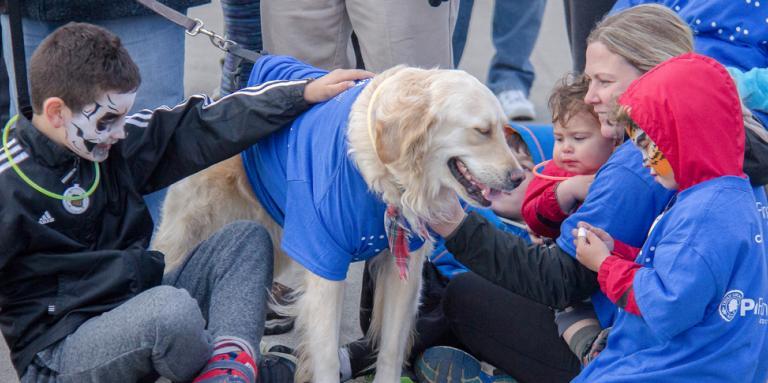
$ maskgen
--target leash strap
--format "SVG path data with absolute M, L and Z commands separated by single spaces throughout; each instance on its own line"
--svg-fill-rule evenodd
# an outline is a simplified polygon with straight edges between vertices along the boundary
M 17 94 L 17 112 L 28 119 L 32 119 L 32 109 L 31 105 L 27 79 L 27 75 L 26 58 L 23 31 L 21 9 L 20 1 L 6 1 L 6 5 L 9 17 L 12 51 L 12 63 L 13 67 L 9 68 L 9 72 L 14 73 L 15 83 Z
M 195 36 L 201 34 L 208 36 L 213 45 L 222 50 L 239 58 L 255 63 L 262 55 L 257 52 L 243 48 L 233 41 L 212 31 L 205 29 L 203 21 L 197 18 L 193 19 L 155 0 L 135 0 L 139 3 L 143 5 L 157 14 L 178 25 L 184 28 L 187 34 L 191 36 Z

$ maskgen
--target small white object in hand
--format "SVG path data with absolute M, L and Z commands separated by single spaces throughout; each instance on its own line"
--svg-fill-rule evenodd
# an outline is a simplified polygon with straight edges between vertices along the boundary
M 583 227 L 579 227 L 578 229 L 577 236 L 579 238 L 586 238 L 587 236 L 587 229 Z

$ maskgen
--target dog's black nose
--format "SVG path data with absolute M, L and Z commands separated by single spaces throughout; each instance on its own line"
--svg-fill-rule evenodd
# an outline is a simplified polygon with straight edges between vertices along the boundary
M 525 173 L 524 171 L 519 169 L 510 170 L 508 178 L 510 186 L 509 190 L 516 188 L 524 181 L 525 177 Z

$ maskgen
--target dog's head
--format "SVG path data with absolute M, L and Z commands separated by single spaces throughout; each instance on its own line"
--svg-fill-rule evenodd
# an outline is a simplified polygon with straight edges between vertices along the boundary
M 444 216 L 447 199 L 455 192 L 466 201 L 479 206 L 490 206 L 490 200 L 499 195 L 499 191 L 514 189 L 524 178 L 524 172 L 508 146 L 503 129 L 506 119 L 498 101 L 488 88 L 466 72 L 455 70 L 427 70 L 414 68 L 396 67 L 377 76 L 359 101 L 362 105 L 353 109 L 350 124 L 365 124 L 365 134 L 350 132 L 351 148 L 363 175 L 375 191 L 382 193 L 386 202 L 397 204 L 421 219 L 439 219 Z M 360 153 L 374 146 L 372 159 L 380 165 L 368 164 L 370 157 Z

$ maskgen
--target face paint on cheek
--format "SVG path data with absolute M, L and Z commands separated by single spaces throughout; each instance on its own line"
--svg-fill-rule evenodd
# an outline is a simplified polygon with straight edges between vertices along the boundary
M 658 148 L 658 147 L 647 135 L 643 130 L 633 123 L 629 123 L 626 129 L 628 135 L 632 141 L 643 153 L 643 165 L 652 168 L 657 175 L 662 176 L 666 176 L 672 174 L 672 170 L 671 165 L 662 152 Z
M 105 160 L 112 145 L 124 137 L 124 116 L 132 106 L 135 99 L 136 93 L 105 93 L 93 103 L 85 106 L 81 111 L 74 114 L 71 120 L 66 123 L 67 142 L 70 144 L 70 148 L 80 156 L 90 160 L 99 162 Z

